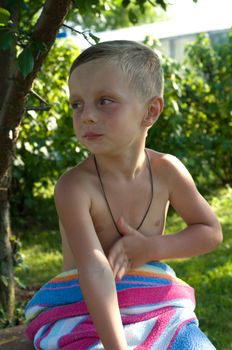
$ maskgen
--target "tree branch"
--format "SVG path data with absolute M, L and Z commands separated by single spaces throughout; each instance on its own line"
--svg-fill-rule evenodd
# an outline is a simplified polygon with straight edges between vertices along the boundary
M 27 107 L 26 108 L 27 113 L 29 111 L 49 111 L 51 107 L 49 106 L 29 106 Z
M 3 127 L 11 131 L 10 133 L 6 131 L 1 133 L 0 144 L 0 149 L 5 151 L 0 153 L 0 179 L 5 174 L 12 160 L 12 152 L 18 136 L 20 122 L 25 112 L 26 98 L 31 88 L 32 84 L 50 49 L 56 38 L 57 33 L 64 20 L 70 8 L 72 0 L 47 0 L 44 5 L 43 9 L 32 34 L 32 41 L 43 45 L 47 50 L 36 49 L 34 59 L 35 61 L 33 70 L 24 80 L 16 64 L 12 68 L 12 78 L 9 83 L 9 84 L 2 108 L 0 112 L 0 127 Z
M 32 89 L 30 90 L 30 94 L 31 94 L 41 102 L 42 104 L 47 105 L 49 104 L 38 94 Z
M 82 32 L 77 30 L 74 28 L 66 24 L 62 24 L 62 26 L 71 30 L 71 31 L 76 33 L 82 35 L 89 44 L 92 45 L 91 41 L 90 43 L 88 36 L 84 33 L 88 33 L 91 31 L 87 30 Z

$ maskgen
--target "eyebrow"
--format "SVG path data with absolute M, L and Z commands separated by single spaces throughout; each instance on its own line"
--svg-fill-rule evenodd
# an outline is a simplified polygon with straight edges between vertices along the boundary
M 118 92 L 112 91 L 114 90 L 108 90 L 110 89 L 106 90 L 107 89 L 103 90 L 96 91 L 96 94 L 101 96 L 102 95 L 108 96 L 113 95 L 119 98 L 122 98 L 123 96 L 124 95 Z M 80 99 L 82 97 L 79 95 L 74 93 L 74 94 L 69 96 L 69 100 L 71 101 L 76 99 Z
M 74 95 L 70 95 L 69 98 L 70 101 L 74 100 L 78 98 L 79 100 L 80 96 L 79 95 L 73 94 Z

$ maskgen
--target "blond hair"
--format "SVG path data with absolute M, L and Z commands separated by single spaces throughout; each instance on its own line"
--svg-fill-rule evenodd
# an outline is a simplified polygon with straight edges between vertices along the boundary
M 79 55 L 74 61 L 70 70 L 70 76 L 74 69 L 83 64 L 98 59 L 104 59 L 108 61 L 117 63 L 122 70 L 127 76 L 129 82 L 129 86 L 142 98 L 149 99 L 155 96 L 163 96 L 163 72 L 159 57 L 152 49 L 144 45 L 134 41 L 117 40 L 115 41 L 108 41 L 99 43 L 88 48 Z

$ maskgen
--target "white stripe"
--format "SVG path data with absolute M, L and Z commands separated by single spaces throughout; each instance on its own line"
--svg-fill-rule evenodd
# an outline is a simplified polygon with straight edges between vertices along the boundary
M 128 350 L 132 350 L 137 346 L 142 343 L 143 343 L 150 333 L 155 324 L 157 320 L 157 317 L 149 320 L 144 321 L 136 323 L 137 324 L 132 324 L 124 326 L 124 330 L 127 342 L 128 348 Z M 104 348 L 101 342 L 98 342 L 98 343 L 88 348 L 88 350 L 104 350 Z
M 88 317 L 82 316 L 83 317 L 77 316 L 76 317 L 72 317 L 63 319 L 56 322 L 46 337 L 41 341 L 40 345 L 43 350 L 57 350 L 58 348 L 58 340 L 64 335 L 71 333 L 74 328 Z
M 167 327 L 162 333 L 158 339 L 153 345 L 150 350 L 162 350 L 167 349 L 167 348 L 171 341 L 179 325 L 185 321 L 195 317 L 194 313 L 188 310 L 184 310 L 180 309 L 181 310 L 177 310 L 168 324 Z
M 170 306 L 173 307 L 187 308 L 191 311 L 195 310 L 195 305 L 191 300 L 187 299 L 175 299 L 173 300 L 172 300 L 155 304 L 145 305 L 133 306 L 125 308 L 120 308 L 121 315 L 134 315 L 159 309 L 161 308 Z

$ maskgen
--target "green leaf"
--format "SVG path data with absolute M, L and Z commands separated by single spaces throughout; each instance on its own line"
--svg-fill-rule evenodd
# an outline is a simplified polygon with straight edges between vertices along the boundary
M 34 58 L 32 52 L 30 48 L 25 48 L 20 54 L 17 58 L 19 66 L 19 68 L 24 78 L 29 75 L 32 71 L 34 66 Z
M 125 8 L 130 4 L 130 0 L 123 0 L 122 2 L 122 6 Z
M 1 7 L 0 8 L 0 26 L 6 26 L 10 18 L 10 12 L 7 10 Z
M 77 1 L 75 0 L 74 5 L 75 3 L 75 5 L 78 9 L 80 14 L 82 15 L 86 14 L 87 11 L 88 13 L 88 3 L 87 5 L 86 1 Z
M 2 50 L 6 50 L 10 49 L 11 46 L 14 38 L 12 34 L 13 33 L 11 33 L 7 31 L 0 31 L 0 49 Z
M 100 38 L 98 38 L 98 37 L 94 35 L 90 32 L 89 35 L 94 41 L 97 45 L 98 42 L 99 44 Z
M 5 287 L 8 287 L 8 283 L 9 279 L 7 276 L 1 275 L 0 278 Z
M 143 15 L 145 12 L 145 6 L 144 6 L 146 2 L 146 0 L 137 0 L 138 6 L 139 4 L 140 11 Z
M 43 42 L 37 41 L 33 41 L 31 44 L 32 50 L 38 51 L 38 50 L 42 52 L 43 53 L 47 52 L 48 50 L 48 49 L 47 45 Z
M 159 4 L 163 9 L 164 10 L 166 11 L 167 7 L 167 4 L 165 0 L 158 0 L 156 1 L 158 5 Z
M 24 289 L 26 288 L 26 286 L 18 277 L 14 276 L 14 280 L 18 286 Z
M 138 20 L 137 16 L 134 11 L 130 9 L 128 12 L 128 16 L 131 23 L 135 24 L 139 21 Z

